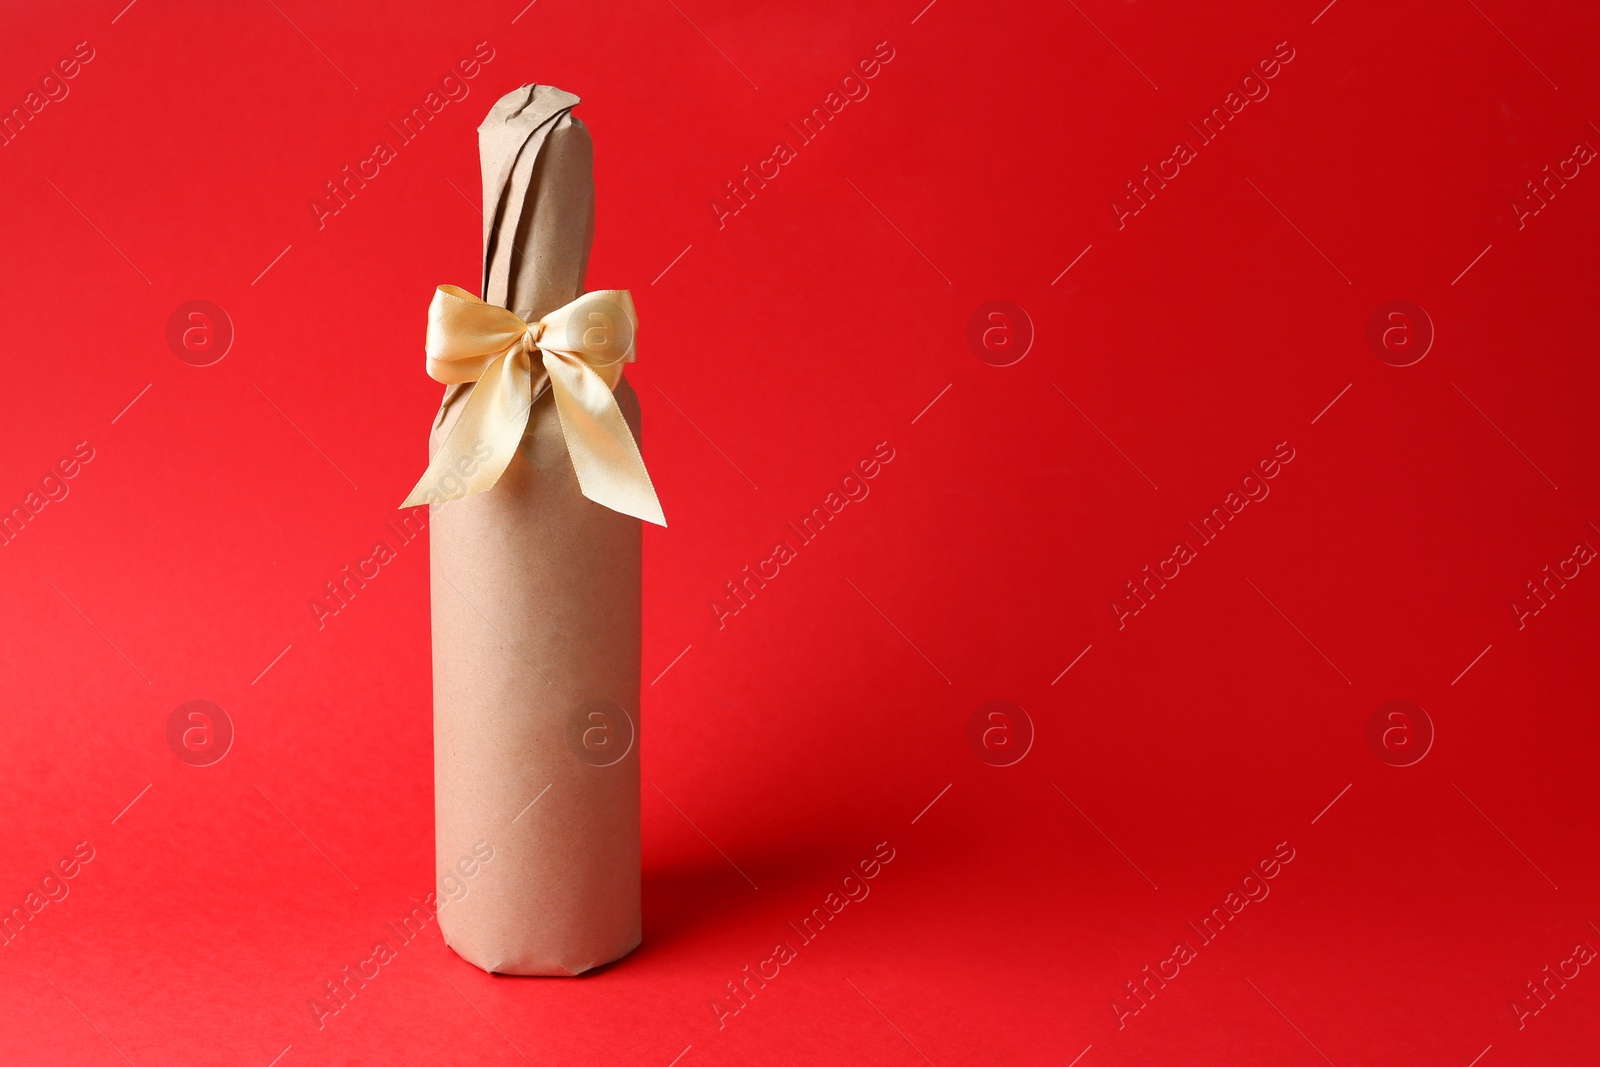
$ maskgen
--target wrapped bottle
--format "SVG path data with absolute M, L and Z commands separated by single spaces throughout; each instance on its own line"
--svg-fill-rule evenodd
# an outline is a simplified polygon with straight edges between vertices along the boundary
M 435 297 L 474 312 L 509 310 L 529 328 L 521 347 L 531 403 L 520 440 L 492 487 L 431 506 L 431 561 L 437 869 L 442 934 L 455 952 L 488 972 L 570 976 L 622 957 L 640 942 L 639 747 L 641 520 L 595 502 L 592 454 L 587 472 L 572 437 L 584 415 L 539 366 L 540 350 L 559 326 L 540 321 L 581 296 L 594 226 L 592 147 L 588 131 L 570 112 L 579 99 L 551 86 L 522 86 L 497 102 L 479 129 L 484 198 L 484 306 L 458 289 Z M 434 372 L 435 320 L 429 320 L 430 371 L 449 384 L 430 437 L 430 471 L 437 491 L 439 449 L 465 447 L 450 437 L 473 392 L 489 382 L 455 380 Z M 591 369 L 574 372 L 590 385 L 611 374 L 616 432 L 637 461 L 638 399 L 619 368 L 589 354 Z M 581 340 L 590 319 L 612 329 L 609 317 L 586 310 L 558 328 Z

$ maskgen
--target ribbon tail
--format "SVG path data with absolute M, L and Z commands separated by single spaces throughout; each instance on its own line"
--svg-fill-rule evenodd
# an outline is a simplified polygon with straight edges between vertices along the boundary
M 544 365 L 548 373 L 561 426 L 583 496 L 612 510 L 666 527 L 665 517 L 636 443 L 611 389 L 602 377 L 578 357 L 542 349 Z
M 424 475 L 402 504 L 402 508 L 455 500 L 490 489 L 505 471 L 522 440 L 531 407 L 531 363 L 525 353 L 515 352 L 494 359 L 474 386 L 454 426 L 434 454 Z

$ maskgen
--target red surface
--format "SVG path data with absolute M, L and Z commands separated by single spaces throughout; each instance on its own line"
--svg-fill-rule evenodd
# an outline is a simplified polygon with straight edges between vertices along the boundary
M 108 0 L 6 13 L 0 104 L 16 105 L 82 40 L 94 56 L 0 153 L 9 397 L 0 434 L 0 501 L 9 509 L 85 441 L 93 456 L 0 552 L 6 744 L 0 748 L 0 906 L 16 907 L 80 841 L 94 854 L 0 953 L 0 1062 L 11 1064 L 721 1063 L 1536 1064 L 1578 1062 L 1600 1035 L 1600 974 L 1567 959 L 1600 943 L 1594 702 L 1600 579 L 1568 558 L 1600 544 L 1593 323 L 1600 174 L 1567 160 L 1596 130 L 1595 10 L 1579 3 L 1118 4 L 826 3 L 780 9 L 706 2 L 342 5 Z M 426 546 L 411 543 L 320 630 L 308 603 L 344 567 L 368 558 L 419 471 L 439 388 L 422 374 L 422 318 L 434 284 L 478 282 L 477 123 L 495 97 L 530 79 L 575 90 L 597 145 L 599 225 L 589 284 L 632 288 L 641 315 L 646 454 L 672 526 L 648 532 L 643 745 L 646 943 L 625 961 L 579 981 L 490 978 L 425 934 L 401 946 L 386 927 L 431 890 L 432 849 Z M 495 58 L 321 229 L 308 203 L 483 40 Z M 883 441 L 894 451 L 869 488 L 719 629 L 711 603 Z M 711 203 L 881 43 L 894 58 L 721 229 Z M 220 363 L 189 366 L 166 343 L 168 315 L 195 298 L 224 307 L 237 337 Z M 1367 344 L 1368 317 L 1394 299 L 1426 308 L 1438 336 L 1420 363 L 1392 367 Z M 220 763 L 186 766 L 165 740 L 173 709 L 199 698 L 224 708 L 236 737 Z M 1025 307 L 1037 338 L 1020 362 L 997 368 L 968 347 L 968 317 L 991 299 Z M 1036 734 L 1020 763 L 992 767 L 969 744 L 969 718 L 993 699 L 1021 704 Z M 895 857 L 811 944 L 790 929 L 883 841 Z M 1189 530 L 1280 445 L 1293 454 L 1211 544 Z M 1422 706 L 1437 736 L 1420 763 L 1391 766 L 1421 723 L 1370 744 L 1369 719 L 1392 699 Z M 322 1028 L 308 1003 L 382 940 L 395 958 Z M 1183 539 L 1195 555 L 1122 629 L 1109 603 Z M 1190 130 L 1264 59 L 1293 50 L 1211 144 Z M 721 1026 L 712 1002 L 783 940 L 795 957 Z M 1121 229 L 1111 202 L 1147 164 L 1172 177 Z M 1548 566 L 1578 571 L 1521 628 L 1512 604 Z M 1147 965 L 1176 975 L 1120 1024 L 1115 1002 Z M 1259 895 L 1211 943 L 1191 928 L 1237 889 Z M 1547 164 L 1569 174 L 1536 215 L 1512 207 Z

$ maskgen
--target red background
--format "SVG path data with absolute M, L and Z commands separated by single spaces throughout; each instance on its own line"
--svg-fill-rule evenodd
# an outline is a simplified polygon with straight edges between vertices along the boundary
M 107 0 L 5 12 L 0 104 L 10 110 L 81 40 L 95 56 L 0 154 L 7 328 L 0 506 L 17 506 L 79 441 L 95 456 L 0 554 L 6 744 L 0 747 L 0 906 L 10 910 L 81 840 L 95 857 L 0 955 L 0 1062 L 77 1064 L 676 1063 L 1521 1064 L 1569 1062 L 1600 1035 L 1600 978 L 1584 968 L 1520 1026 L 1511 1004 L 1584 941 L 1600 948 L 1593 715 L 1600 580 L 1583 570 L 1520 627 L 1511 603 L 1580 544 L 1600 545 L 1593 339 L 1600 181 L 1586 166 L 1520 227 L 1513 204 L 1542 169 L 1596 144 L 1595 11 L 1579 3 L 1111 3 L 980 5 L 964 0 L 730 6 L 713 0 L 331 5 Z M 434 284 L 479 282 L 477 123 L 495 98 L 528 80 L 576 91 L 597 146 L 598 231 L 588 284 L 632 288 L 641 317 L 645 451 L 671 527 L 647 532 L 643 718 L 646 943 L 620 964 L 575 981 L 491 977 L 460 961 L 430 927 L 321 1030 L 308 1004 L 432 886 L 427 549 L 413 544 L 320 630 L 307 602 L 371 549 L 419 473 L 440 388 L 422 373 L 422 318 Z M 882 441 L 896 457 L 820 537 L 720 630 L 709 604 Z M 1109 604 L 1282 441 L 1295 451 L 1269 489 L 1121 629 Z M 322 229 L 309 203 L 483 40 L 496 58 Z M 720 229 L 710 202 L 881 43 L 895 56 L 821 135 Z M 721 1027 L 711 1004 L 883 841 L 896 858 L 814 943 Z M 1268 88 L 1122 227 L 1109 205 L 1283 41 L 1294 51 Z M 1269 888 L 1134 1015 L 1111 1006 L 1282 842 L 1295 851 Z M 186 766 L 164 739 L 169 715 L 191 698 L 217 702 L 237 733 L 222 762 Z M 192 367 L 167 345 L 168 316 L 194 298 L 222 306 L 237 336 L 220 363 Z M 1437 337 L 1420 363 L 1392 367 L 1365 339 L 1374 309 L 1403 298 L 1427 310 Z M 990 299 L 1021 305 L 1037 336 L 1021 362 L 993 367 L 968 346 L 968 318 Z M 999 698 L 1026 708 L 1034 744 L 1013 766 L 990 766 L 967 743 L 973 710 Z M 1420 763 L 1393 767 L 1367 739 L 1373 712 L 1396 698 L 1421 705 L 1437 737 Z

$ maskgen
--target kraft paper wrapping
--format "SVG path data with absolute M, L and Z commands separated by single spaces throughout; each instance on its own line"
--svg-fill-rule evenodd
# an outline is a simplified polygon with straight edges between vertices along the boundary
M 640 787 L 638 754 L 641 606 L 641 522 L 583 497 L 548 385 L 536 395 L 520 449 L 492 489 L 432 507 L 431 564 L 435 739 L 436 853 L 442 934 L 455 952 L 486 971 L 527 975 L 574 975 L 614 960 L 640 944 Z M 579 98 L 549 86 L 525 86 L 498 100 L 479 129 L 484 192 L 484 298 L 531 323 L 582 294 L 594 223 L 592 144 L 584 125 L 569 113 Z M 430 457 L 448 433 L 474 383 L 449 386 L 430 438 Z M 623 378 L 614 393 L 636 441 L 639 435 L 638 397 Z

